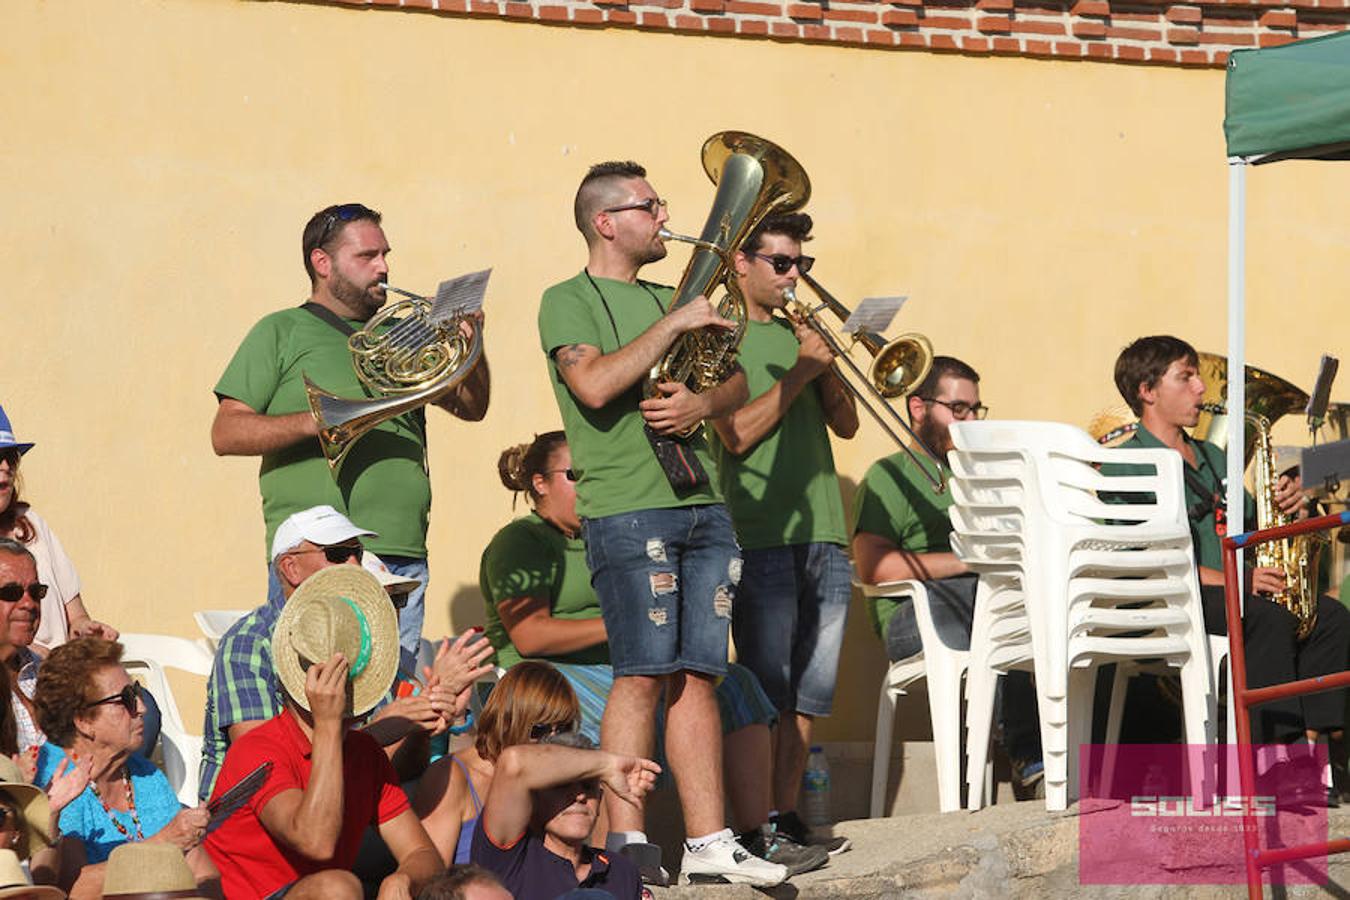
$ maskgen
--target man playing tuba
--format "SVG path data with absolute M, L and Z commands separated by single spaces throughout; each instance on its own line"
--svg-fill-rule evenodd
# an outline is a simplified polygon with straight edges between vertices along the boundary
M 609 162 L 592 166 L 574 197 L 575 221 L 589 248 L 584 270 L 544 292 L 539 315 L 540 338 L 570 447 L 589 566 L 609 638 L 615 680 L 601 724 L 601 747 L 608 752 L 650 758 L 653 752 L 654 724 L 663 689 L 666 697 L 666 751 L 680 797 L 687 829 L 684 874 L 769 885 L 783 881 L 787 869 L 748 855 L 724 827 L 720 720 L 714 692 L 716 680 L 726 672 L 731 608 L 740 574 L 740 557 L 720 490 L 704 476 L 677 490 L 655 455 L 644 425 L 657 435 L 680 434 L 703 419 L 723 415 L 745 402 L 747 391 L 743 371 L 701 394 L 673 382 L 655 385 L 660 395 L 642 400 L 642 380 L 679 336 L 707 327 L 732 328 L 702 295 L 667 312 L 673 290 L 638 279 L 640 268 L 667 255 L 660 231 L 667 218 L 665 206 L 635 162 Z M 610 850 L 646 842 L 642 814 L 623 802 L 609 802 Z M 690 460 L 689 470 L 712 471 L 706 441 L 700 432 L 676 449 Z
M 380 534 L 369 545 L 395 574 L 419 581 L 399 619 L 402 664 L 411 672 L 419 647 L 428 575 L 426 537 L 431 496 L 426 460 L 425 410 L 418 408 L 383 422 L 353 447 L 335 480 L 322 452 L 303 383 L 305 376 L 342 396 L 359 397 L 365 393 L 353 367 L 347 339 L 385 304 L 389 246 L 377 212 L 359 203 L 326 207 L 312 216 L 302 234 L 303 261 L 312 286 L 308 303 L 268 314 L 250 330 L 214 388 L 219 404 L 211 431 L 212 447 L 218 455 L 261 455 L 260 484 L 268 548 L 278 525 L 295 512 L 327 503 Z M 435 400 L 436 405 L 469 422 L 483 419 L 489 402 L 489 372 L 485 357 L 456 387 Z M 269 567 L 269 601 L 281 603 L 281 584 Z M 481 316 L 465 328 L 481 328 Z

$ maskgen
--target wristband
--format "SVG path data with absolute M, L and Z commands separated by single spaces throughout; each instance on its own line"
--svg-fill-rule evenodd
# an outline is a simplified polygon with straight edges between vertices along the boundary
M 461 735 L 472 729 L 474 725 L 474 717 L 471 709 L 466 711 L 465 718 L 462 724 L 451 725 L 448 729 L 449 733 L 456 736 Z

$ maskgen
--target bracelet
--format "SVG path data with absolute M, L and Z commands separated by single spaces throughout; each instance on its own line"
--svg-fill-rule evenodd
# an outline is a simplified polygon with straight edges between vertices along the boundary
M 471 709 L 466 711 L 465 718 L 462 724 L 451 725 L 448 729 L 449 733 L 456 736 L 461 735 L 472 729 L 474 725 L 474 717 Z

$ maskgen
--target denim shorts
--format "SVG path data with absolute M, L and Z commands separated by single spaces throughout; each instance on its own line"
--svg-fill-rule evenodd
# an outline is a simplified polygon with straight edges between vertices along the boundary
M 979 577 L 973 573 L 923 582 L 928 591 L 929 605 L 935 629 L 944 645 L 955 650 L 969 650 L 973 623 L 973 614 Z M 906 659 L 920 652 L 922 647 L 916 615 L 910 599 L 903 599 L 891 618 L 886 629 L 885 640 L 888 658 L 892 661 Z
M 756 674 L 766 694 L 779 710 L 821 717 L 831 713 L 839 657 L 851 595 L 851 570 L 842 546 L 820 542 L 744 551 L 743 578 L 733 613 L 733 630 L 739 662 Z
M 583 534 L 593 586 L 600 601 L 615 676 L 658 675 L 689 671 L 718 676 L 727 674 L 729 624 L 738 583 L 741 579 L 741 560 L 728 513 L 722 503 L 678 508 L 646 510 L 582 520 Z

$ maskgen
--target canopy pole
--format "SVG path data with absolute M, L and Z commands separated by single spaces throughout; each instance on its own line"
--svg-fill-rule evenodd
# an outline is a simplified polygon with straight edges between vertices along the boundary
M 1248 524 L 1244 522 L 1245 374 L 1245 271 L 1246 161 L 1239 157 L 1231 157 L 1229 161 L 1228 280 L 1227 413 L 1227 534 L 1232 535 L 1242 533 Z M 1240 549 L 1237 558 L 1238 571 L 1242 573 L 1243 557 Z

